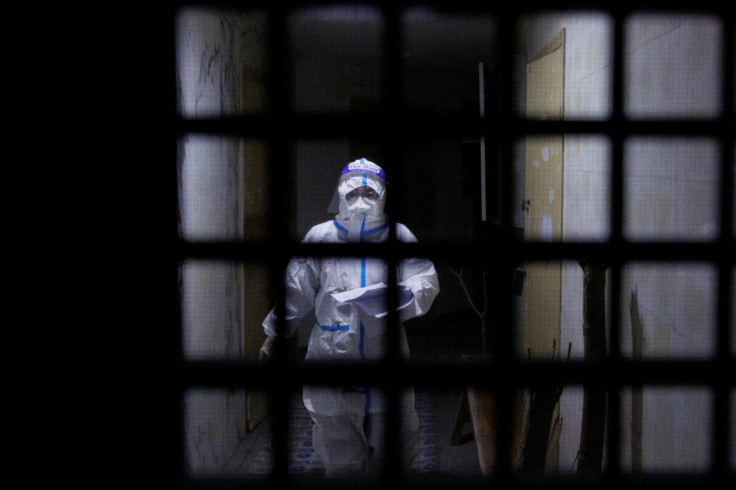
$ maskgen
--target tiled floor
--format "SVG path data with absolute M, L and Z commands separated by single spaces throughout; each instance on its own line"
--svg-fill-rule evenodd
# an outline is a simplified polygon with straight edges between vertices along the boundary
M 471 314 L 447 318 L 433 318 L 423 322 L 421 318 L 414 323 L 407 323 L 407 332 L 412 358 L 420 361 L 433 360 L 451 363 L 458 360 L 465 354 L 475 353 L 480 337 L 476 324 L 477 319 Z M 432 395 L 435 401 L 435 424 L 438 442 L 438 472 L 447 475 L 476 476 L 480 474 L 480 470 L 476 445 L 473 439 L 472 427 L 470 423 L 465 424 L 463 443 L 455 446 L 449 444 L 455 424 L 461 395 L 461 389 L 451 391 L 433 392 Z
M 457 390 L 424 392 L 433 405 L 433 427 L 436 434 L 436 447 L 437 455 L 436 474 L 450 477 L 472 477 L 480 474 L 477 450 L 470 423 L 465 423 L 463 442 L 458 445 L 450 445 L 451 436 L 455 425 L 461 392 L 459 387 Z M 442 321 L 408 324 L 407 331 L 412 357 L 417 360 L 432 359 L 439 359 L 445 362 L 452 362 L 467 353 L 472 353 L 477 341 L 477 331 L 472 326 L 467 328 L 468 323 L 472 324 L 472 318 L 466 317 L 458 323 Z M 263 447 L 270 447 L 270 418 L 266 418 L 255 430 L 249 433 L 231 461 L 227 462 L 224 472 L 239 475 L 256 475 L 264 473 L 264 468 L 258 467 L 259 461 L 263 459 Z
M 451 434 L 454 427 L 460 396 L 460 392 L 446 392 L 432 392 L 430 396 L 434 404 L 434 424 L 436 436 L 436 445 L 437 457 L 436 472 L 444 475 L 473 476 L 480 474 L 477 451 L 472 435 L 472 428 L 469 423 L 465 425 L 465 436 L 461 445 L 450 445 Z M 270 447 L 270 419 L 266 418 L 254 431 L 249 433 L 237 452 L 237 456 L 228 462 L 223 472 L 227 474 L 240 475 L 261 475 L 268 474 L 268 469 L 262 467 L 263 448 Z

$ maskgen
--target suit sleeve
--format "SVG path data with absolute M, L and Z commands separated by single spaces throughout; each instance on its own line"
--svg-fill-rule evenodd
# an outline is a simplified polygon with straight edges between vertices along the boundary
M 319 260 L 311 257 L 293 257 L 286 268 L 285 279 L 286 296 L 285 300 L 286 320 L 286 336 L 290 337 L 295 333 L 296 322 L 289 321 L 307 316 L 314 309 L 315 299 L 319 286 Z M 275 336 L 277 332 L 277 319 L 275 310 L 271 310 L 262 324 L 267 336 Z M 317 241 L 313 227 L 307 234 L 303 242 L 312 242 Z
M 405 286 L 414 294 L 411 301 L 400 313 L 400 318 L 404 320 L 424 315 L 430 308 L 440 290 L 437 273 L 433 264 L 430 260 L 421 258 L 407 258 L 400 261 L 397 280 L 399 286 Z M 409 242 L 417 242 L 416 237 L 403 225 L 398 224 L 397 229 L 397 237 L 400 241 Z

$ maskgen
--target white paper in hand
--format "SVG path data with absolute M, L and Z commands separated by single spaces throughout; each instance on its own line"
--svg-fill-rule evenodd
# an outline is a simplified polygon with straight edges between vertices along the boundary
M 381 282 L 370 286 L 332 294 L 336 301 L 354 303 L 360 307 L 367 313 L 378 318 L 387 315 L 386 297 L 387 291 L 387 285 Z M 404 286 L 399 286 L 399 306 L 397 310 L 404 308 L 409 304 L 413 296 L 410 290 Z

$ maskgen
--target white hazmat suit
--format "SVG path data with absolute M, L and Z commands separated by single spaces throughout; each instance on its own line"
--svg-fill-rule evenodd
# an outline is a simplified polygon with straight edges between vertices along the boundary
M 296 326 L 287 320 L 303 317 L 313 311 L 317 317 L 308 342 L 307 360 L 343 360 L 380 359 L 384 353 L 387 340 L 385 296 L 388 279 L 388 265 L 383 260 L 374 258 L 331 257 L 314 258 L 292 258 L 286 272 L 286 294 L 287 336 L 293 335 Z M 338 387 L 322 386 L 304 386 L 303 401 L 313 420 L 313 444 L 329 475 L 366 470 L 381 463 L 383 456 L 383 438 L 385 406 L 382 394 L 377 390 L 363 386 Z M 322 223 L 311 228 L 304 239 L 304 243 L 380 242 L 388 238 L 388 224 L 384 209 L 386 197 L 386 178 L 382 168 L 369 161 L 360 158 L 344 168 L 338 182 L 339 212 L 334 220 Z M 408 257 L 397 264 L 396 279 L 399 290 L 399 317 L 401 321 L 426 314 L 439 291 L 437 273 L 430 260 Z M 402 453 L 404 464 L 409 465 L 417 453 L 419 421 L 414 408 L 413 391 L 403 395 L 400 402 Z M 263 323 L 268 338 L 262 350 L 265 358 L 269 355 L 276 331 L 276 318 L 272 310 Z M 396 236 L 399 241 L 412 242 L 417 240 L 405 225 L 396 223 Z M 405 331 L 400 324 L 400 348 L 407 357 L 409 352 Z

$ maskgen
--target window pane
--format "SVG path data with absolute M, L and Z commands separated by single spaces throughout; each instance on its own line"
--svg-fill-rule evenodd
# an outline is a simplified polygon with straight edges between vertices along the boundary
M 627 21 L 625 27 L 625 110 L 629 116 L 637 118 L 696 117 L 717 117 L 721 110 L 721 82 L 722 78 L 721 49 L 721 22 L 717 17 L 702 15 L 636 14 Z
M 636 240 L 678 240 L 697 241 L 714 239 L 718 235 L 719 169 L 719 153 L 715 140 L 705 139 L 647 138 L 640 137 L 628 140 L 625 145 L 624 191 L 625 209 L 624 232 L 627 237 Z
M 498 203 L 499 196 L 497 176 L 500 158 L 494 154 L 490 142 L 486 142 L 485 160 L 481 160 L 481 141 L 477 138 L 470 139 L 438 137 L 427 141 L 410 140 L 403 149 L 401 165 L 394 169 L 387 169 L 390 185 L 387 207 L 396 220 L 407 225 L 420 242 L 437 241 L 469 240 L 482 229 L 488 230 L 498 218 Z M 485 221 L 482 221 L 482 209 L 485 209 Z M 480 178 L 485 170 L 485 182 Z M 485 192 L 485 201 L 481 197 L 481 192 Z
M 414 333 L 409 329 L 410 338 L 418 351 L 416 358 L 422 361 L 456 363 L 466 359 L 472 361 L 484 358 L 492 353 L 494 328 L 492 322 L 493 296 L 491 292 L 493 278 L 490 263 L 484 263 L 456 260 L 447 260 L 438 265 L 441 292 L 436 298 L 434 317 L 424 323 L 422 318 L 417 319 L 416 325 L 425 325 Z
M 271 473 L 270 459 L 271 435 L 271 418 L 265 416 L 265 408 L 266 392 L 247 389 L 191 388 L 185 392 L 183 412 L 184 416 L 184 455 L 188 476 L 220 478 L 225 477 L 264 477 Z
M 520 82 L 518 107 L 519 113 L 531 118 L 558 119 L 560 114 L 565 119 L 604 119 L 610 116 L 612 97 L 612 54 L 613 24 L 609 15 L 602 13 L 585 13 L 565 12 L 523 16 L 519 24 L 518 34 L 520 41 L 521 56 L 517 60 L 517 78 Z M 544 92 L 552 88 L 555 71 L 561 76 L 558 84 L 562 95 L 560 112 L 550 112 L 540 111 L 534 108 L 532 98 L 535 93 Z
M 610 181 L 611 171 L 610 167 L 611 149 L 610 142 L 607 138 L 596 135 L 587 136 L 573 135 L 565 135 L 565 142 L 563 196 L 563 241 L 604 241 L 610 237 Z
M 713 395 L 707 388 L 655 387 L 624 389 L 621 395 L 621 433 L 620 456 L 623 469 L 633 472 L 707 472 L 711 464 Z
M 265 16 L 258 13 L 244 13 L 214 9 L 186 8 L 179 11 L 176 20 L 176 32 L 178 99 L 178 110 L 183 117 L 214 117 L 259 112 L 265 109 L 266 85 L 265 58 L 266 30 Z
M 290 55 L 293 73 L 295 111 L 308 113 L 323 112 L 347 113 L 356 111 L 375 110 L 376 104 L 382 97 L 383 81 L 383 62 L 382 41 L 384 25 L 379 11 L 371 7 L 356 5 L 301 9 L 289 17 Z
M 490 15 L 441 12 L 427 7 L 412 7 L 405 12 L 402 19 L 402 54 L 403 96 L 405 105 L 410 109 L 423 113 L 442 113 L 465 114 L 476 117 L 480 115 L 480 103 L 479 96 L 481 63 L 485 87 L 485 109 L 490 116 L 499 104 L 497 91 L 501 80 L 496 65 L 498 47 L 495 38 L 495 19 Z
M 717 282 L 716 268 L 709 264 L 657 264 L 637 263 L 625 266 L 622 277 L 621 320 L 621 345 L 623 353 L 635 359 L 668 358 L 700 358 L 712 356 L 715 351 L 715 334 Z
M 594 358 L 600 359 L 606 355 L 609 318 L 610 314 L 610 276 L 608 267 L 597 263 L 574 260 L 557 261 L 529 261 L 518 269 L 514 287 L 515 298 L 517 355 L 522 359 L 545 360 L 581 360 L 585 357 L 585 334 L 583 326 L 586 322 L 590 328 L 587 333 Z M 584 304 L 588 305 L 589 317 L 584 317 Z
M 296 228 L 290 227 L 290 235 L 296 240 L 300 241 L 304 239 L 308 231 L 314 226 L 334 219 L 339 210 L 337 188 L 338 180 L 344 167 L 354 160 L 351 156 L 354 152 L 354 146 L 347 140 L 299 140 L 296 146 L 296 196 L 282 196 L 292 202 L 295 207 Z M 360 156 L 367 158 L 380 166 L 380 161 L 361 153 Z
M 559 413 L 555 413 L 555 420 L 559 426 L 559 453 L 558 460 L 552 459 L 557 465 L 561 474 L 576 472 L 579 460 L 578 455 L 580 444 L 584 404 L 584 391 L 582 386 L 566 383 L 559 401 Z
M 222 136 L 190 135 L 180 140 L 178 157 L 179 163 L 179 204 L 181 236 L 187 240 L 232 240 L 245 239 L 256 240 L 265 238 L 268 228 L 268 197 L 269 171 L 266 158 L 266 147 L 263 142 Z
M 183 264 L 180 271 L 183 348 L 184 357 L 188 359 L 239 359 L 256 360 L 265 335 L 260 324 L 274 303 L 267 297 L 270 290 L 270 277 L 264 264 L 239 263 L 207 260 L 189 260 Z
M 516 160 L 517 196 L 514 200 L 513 213 L 515 226 L 523 228 L 525 239 L 535 241 L 604 241 L 610 237 L 610 186 L 611 170 L 610 166 L 611 150 L 610 141 L 605 137 L 598 135 L 563 135 L 548 137 L 529 136 L 518 144 Z

